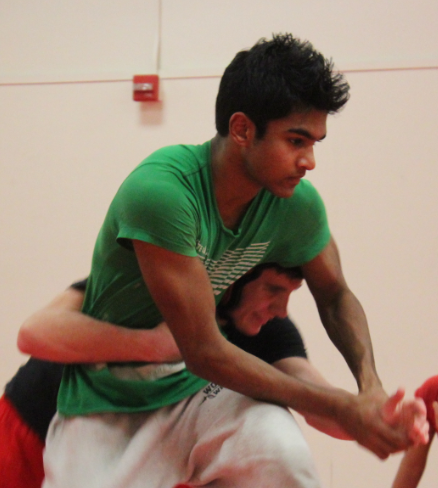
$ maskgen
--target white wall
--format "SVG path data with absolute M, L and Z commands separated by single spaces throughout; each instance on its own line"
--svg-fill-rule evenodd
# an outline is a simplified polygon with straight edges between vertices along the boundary
M 437 315 L 438 237 L 436 221 L 438 169 L 434 144 L 438 120 L 438 36 L 437 32 L 438 4 L 432 1 L 402 2 L 394 0 L 377 1 L 265 0 L 130 0 L 46 1 L 4 0 L 0 5 L 0 298 L 1 311 L 0 382 L 5 383 L 26 358 L 17 352 L 15 344 L 17 329 L 24 318 L 73 281 L 87 275 L 95 238 L 107 207 L 119 184 L 131 169 L 151 151 L 165 144 L 202 142 L 214 135 L 214 101 L 221 72 L 237 51 L 274 32 L 289 31 L 310 40 L 326 55 L 333 57 L 352 85 L 352 98 L 344 112 L 330 119 L 328 139 L 317 147 L 317 167 L 310 177 L 326 201 L 330 223 L 340 248 L 346 277 L 364 306 L 369 319 L 378 370 L 389 392 L 403 384 L 410 394 L 428 376 L 436 373 L 434 319 Z M 330 488 L 389 487 L 399 461 L 398 455 L 383 463 L 353 443 L 333 440 L 303 426 L 325 485 Z M 301 290 L 291 299 L 290 310 L 307 341 L 310 357 L 331 381 L 354 392 L 356 386 L 346 366 L 325 335 L 307 290 Z M 154 72 L 161 74 L 161 102 L 152 105 L 132 102 L 132 75 Z M 438 472 L 437 463 L 430 462 L 420 487 L 433 488 Z
M 435 322 L 438 310 L 436 297 L 438 269 L 438 233 L 434 221 L 438 203 L 435 188 L 438 181 L 438 169 L 435 163 L 433 132 L 438 125 L 438 114 L 430 107 L 438 107 L 438 97 L 434 88 L 438 82 L 438 70 L 388 71 L 369 73 L 349 73 L 348 78 L 352 87 L 352 98 L 344 112 L 332 118 L 327 139 L 318 148 L 318 167 L 309 177 L 321 191 L 326 203 L 332 230 L 340 247 L 345 274 L 350 285 L 360 298 L 369 319 L 378 370 L 387 389 L 392 392 L 399 386 L 404 385 L 410 394 L 430 375 L 437 374 L 436 345 L 438 335 Z M 333 487 L 353 487 L 389 486 L 398 461 L 392 460 L 382 463 L 358 448 L 311 433 L 317 448 L 319 465 L 333 481 Z M 291 300 L 290 309 L 307 340 L 310 358 L 331 381 L 352 390 L 354 383 L 345 365 L 327 338 L 322 334 L 319 320 L 309 297 L 299 297 L 299 292 Z M 420 486 L 426 488 L 436 486 L 436 465 L 433 451 L 425 477 Z

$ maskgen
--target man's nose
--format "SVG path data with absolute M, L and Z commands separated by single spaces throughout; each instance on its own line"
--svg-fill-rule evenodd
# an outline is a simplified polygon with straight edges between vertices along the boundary
M 282 318 L 283 318 L 287 317 L 287 308 L 288 300 L 286 299 L 277 299 L 272 305 L 270 310 L 273 315 L 277 317 Z
M 316 163 L 314 153 L 313 146 L 311 147 L 306 149 L 300 157 L 298 161 L 298 166 L 305 169 L 310 171 L 314 169 L 316 165 Z

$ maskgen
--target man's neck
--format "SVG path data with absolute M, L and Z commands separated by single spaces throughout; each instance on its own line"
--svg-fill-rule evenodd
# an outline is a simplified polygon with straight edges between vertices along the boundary
M 211 140 L 211 153 L 213 186 L 217 203 L 218 209 L 224 224 L 227 228 L 234 229 L 238 227 L 252 201 L 261 189 L 247 179 L 242 171 L 243 163 L 243 158 L 240 151 L 240 148 L 233 145 L 228 138 L 217 135 Z

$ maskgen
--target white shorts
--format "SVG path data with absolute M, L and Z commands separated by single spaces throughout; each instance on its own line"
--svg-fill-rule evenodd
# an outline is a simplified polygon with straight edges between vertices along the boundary
M 155 411 L 131 414 L 103 414 L 73 417 L 55 416 L 49 428 L 44 459 L 46 477 L 42 488 L 171 488 L 181 482 L 196 487 L 227 488 L 319 488 L 320 485 L 308 446 L 291 413 L 285 408 L 251 399 L 235 392 L 210 384 L 202 391 L 176 404 Z

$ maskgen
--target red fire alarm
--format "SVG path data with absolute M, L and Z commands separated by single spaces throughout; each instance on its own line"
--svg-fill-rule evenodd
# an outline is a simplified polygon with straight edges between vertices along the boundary
M 142 102 L 147 101 L 158 101 L 159 78 L 158 75 L 135 75 L 133 78 L 133 100 Z

